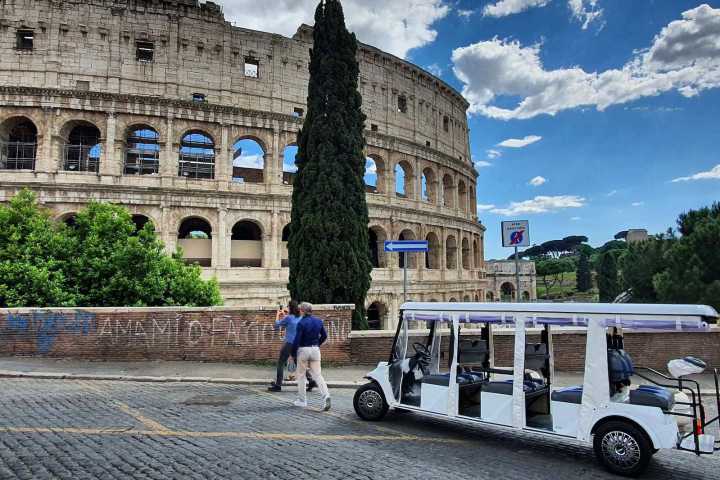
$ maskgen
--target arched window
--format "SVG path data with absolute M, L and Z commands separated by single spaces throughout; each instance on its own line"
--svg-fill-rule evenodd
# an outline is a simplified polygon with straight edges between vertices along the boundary
M 374 226 L 369 229 L 368 235 L 369 239 L 369 247 L 371 259 L 371 262 L 374 268 L 386 268 L 387 266 L 384 248 L 384 243 L 387 239 L 387 236 L 384 230 L 378 226 Z
M 191 217 L 184 220 L 181 224 L 178 231 L 178 246 L 182 249 L 185 262 L 191 264 L 197 264 L 203 267 L 210 267 L 212 263 L 212 229 L 210 225 L 206 220 L 196 217 Z
M 75 172 L 98 172 L 101 152 L 101 147 L 100 140 L 101 134 L 98 128 L 91 124 L 86 122 L 78 122 L 70 132 L 63 151 L 63 170 Z
M 74 228 L 76 227 L 77 214 L 73 212 L 74 213 L 68 213 L 61 216 L 58 220 L 64 223 L 67 227 Z
M 453 297 L 452 296 L 449 300 L 450 303 L 456 303 L 457 301 L 457 299 Z
M 428 252 L 425 253 L 426 269 L 433 269 L 433 270 L 441 268 L 440 261 L 441 257 L 440 246 L 438 238 L 435 233 L 431 232 L 427 234 L 426 239 L 428 242 Z
M 446 245 L 446 269 L 451 270 L 457 269 L 457 242 L 454 236 L 447 236 Z
M 437 179 L 434 171 L 430 168 L 425 168 L 423 171 L 422 180 L 423 196 L 422 200 L 432 204 L 437 204 Z
M 479 244 L 478 240 L 474 240 L 473 245 L 473 268 L 478 269 L 482 268 L 481 267 L 480 251 Z
M 463 302 L 471 302 L 472 300 L 470 295 L 465 295 L 463 298 Z
M 296 174 L 298 169 L 296 163 L 296 158 L 298 151 L 298 147 L 295 145 L 289 145 L 285 147 L 283 154 L 283 183 L 286 185 L 292 185 Z
M 291 225 L 289 224 L 283 228 L 281 239 L 281 268 L 289 268 L 289 259 L 288 244 L 291 232 Z
M 398 253 L 399 268 L 404 268 L 406 259 L 407 259 L 407 268 L 411 269 L 416 268 L 416 253 L 413 252 L 409 253 Z M 401 232 L 398 239 L 402 241 L 409 240 L 415 240 L 416 238 L 415 234 L 412 230 L 406 229 Z
M 463 238 L 461 246 L 462 246 L 462 265 L 463 269 L 468 270 L 471 268 L 471 255 L 469 242 L 467 238 Z
M 259 142 L 253 139 L 245 138 L 236 142 L 233 147 L 234 152 L 233 157 L 233 182 L 242 183 L 262 183 L 264 179 L 265 151 Z
M 501 285 L 501 300 L 504 302 L 509 302 L 515 300 L 515 287 L 512 283 L 506 282 Z
M 179 168 L 178 175 L 190 179 L 214 179 L 215 173 L 215 144 L 213 139 L 206 133 L 199 131 L 191 131 L 184 135 L 181 140 L 179 159 Z
M 379 302 L 374 302 L 367 308 L 367 314 L 368 328 L 371 330 L 381 330 L 386 322 L 387 314 L 387 307 L 383 303 Z
M 234 225 L 232 230 L 231 261 L 231 267 L 262 267 L 263 246 L 261 229 L 256 223 L 249 221 L 240 221 Z
M 127 175 L 155 175 L 159 173 L 159 157 L 160 149 L 158 132 L 152 128 L 147 126 L 138 126 L 130 129 L 126 138 L 126 148 L 124 172 Z
M 152 221 L 148 217 L 144 215 L 137 214 L 132 216 L 132 220 L 135 226 L 136 233 L 140 232 L 145 226 L 149 224 L 150 226 L 154 228 Z
M 468 204 L 468 198 L 466 185 L 464 181 L 460 180 L 458 183 L 458 199 L 460 210 L 463 212 L 467 212 Z
M 378 178 L 377 171 L 377 164 L 373 158 L 367 157 L 366 159 L 364 179 L 365 187 L 367 193 L 377 193 Z
M 443 206 L 450 208 L 455 208 L 454 195 L 454 184 L 453 180 L 451 176 L 447 174 L 443 176 Z
M 531 293 L 527 291 L 523 291 L 522 293 L 522 297 L 523 301 L 528 302 L 529 302 L 531 298 L 530 294 Z
M 412 169 L 409 163 L 405 161 L 403 161 L 396 164 L 395 171 L 395 187 L 397 196 L 403 198 L 412 198 L 413 193 L 412 182 Z
M 0 127 L 0 170 L 34 170 L 37 152 L 37 129 L 33 122 L 26 118 L 22 117 L 16 117 L 6 120 Z
M 494 296 L 493 292 L 489 291 L 487 292 L 486 293 L 486 301 L 489 302 L 494 302 Z

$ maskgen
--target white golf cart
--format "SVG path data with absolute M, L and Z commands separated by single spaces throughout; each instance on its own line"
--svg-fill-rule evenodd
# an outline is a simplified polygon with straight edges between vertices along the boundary
M 365 377 L 372 381 L 359 388 L 354 397 L 355 412 L 363 419 L 373 421 L 382 419 L 390 407 L 470 424 L 490 424 L 543 434 L 572 438 L 592 444 L 599 461 L 613 473 L 635 477 L 645 469 L 652 455 L 661 448 L 674 448 L 700 454 L 712 454 L 719 446 L 717 431 L 710 432 L 710 424 L 719 424 L 718 417 L 706 419 L 699 383 L 686 376 L 700 373 L 707 367 L 701 360 L 691 357 L 671 361 L 669 367 L 672 377 L 651 369 L 635 366 L 623 347 L 623 331 L 633 329 L 673 332 L 708 330 L 708 322 L 717 322 L 718 314 L 713 308 L 705 306 L 603 304 L 407 303 L 402 306 L 398 328 L 388 362 L 382 362 Z M 555 389 L 552 344 L 552 330 L 564 327 L 585 328 L 587 333 L 583 385 Z M 512 368 L 496 368 L 494 358 L 493 329 L 502 325 L 514 330 L 514 359 Z M 714 402 L 720 407 L 720 395 L 716 368 Z M 473 330 L 472 335 L 461 335 L 461 329 Z

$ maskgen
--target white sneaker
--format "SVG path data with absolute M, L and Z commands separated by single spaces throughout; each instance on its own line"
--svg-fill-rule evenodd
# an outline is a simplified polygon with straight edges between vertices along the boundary
M 298 399 L 293 402 L 293 404 L 294 406 L 302 408 L 306 408 L 307 406 L 307 401 L 304 401 L 300 399 Z
M 324 398 L 324 402 L 323 411 L 329 411 L 331 408 L 331 398 L 332 397 L 328 396 Z

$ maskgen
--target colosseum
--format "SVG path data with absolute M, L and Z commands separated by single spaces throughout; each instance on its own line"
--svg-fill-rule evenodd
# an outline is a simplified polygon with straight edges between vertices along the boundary
M 90 200 L 120 203 L 130 209 L 138 226 L 150 221 L 170 251 L 182 246 L 186 261 L 201 264 L 205 277 L 217 277 L 227 305 L 275 305 L 287 299 L 287 237 L 297 135 L 306 107 L 311 27 L 303 24 L 292 38 L 237 27 L 226 21 L 220 5 L 190 0 L 2 0 L 0 6 L 0 201 L 6 201 L 24 187 L 32 188 L 57 219 L 72 223 L 74 214 Z M 361 69 L 360 86 L 367 118 L 367 198 L 370 210 L 370 247 L 375 268 L 367 303 L 370 323 L 376 328 L 392 328 L 403 291 L 403 259 L 382 250 L 386 239 L 428 239 L 431 253 L 408 257 L 409 296 L 415 300 L 462 301 L 498 298 L 501 292 L 492 291 L 484 269 L 484 228 L 476 216 L 476 172 L 471 161 L 465 99 L 449 85 L 420 68 L 369 45 L 360 44 L 358 55 Z

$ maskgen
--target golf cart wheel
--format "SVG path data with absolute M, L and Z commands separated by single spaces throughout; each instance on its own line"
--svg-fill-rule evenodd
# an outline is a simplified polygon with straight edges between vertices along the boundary
M 385 416 L 389 408 L 381 388 L 377 383 L 373 382 L 362 386 L 355 393 L 353 402 L 354 408 L 358 416 L 364 420 L 369 421 L 379 421 Z
M 643 473 L 647 467 L 653 453 L 653 447 L 647 435 L 639 428 L 632 423 L 621 421 L 610 421 L 601 425 L 595 433 L 593 444 L 596 456 L 601 464 L 609 471 L 615 474 L 628 477 L 635 477 Z

